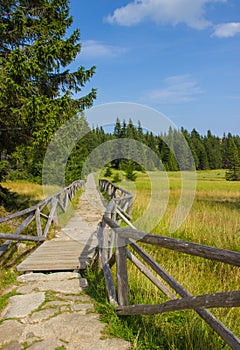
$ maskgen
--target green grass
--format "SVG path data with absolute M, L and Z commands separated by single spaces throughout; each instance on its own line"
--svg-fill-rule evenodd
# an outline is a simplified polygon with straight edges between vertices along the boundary
M 169 200 L 161 218 L 151 230 L 152 233 L 173 237 L 226 249 L 240 251 L 240 182 L 229 182 L 225 180 L 225 170 L 197 172 L 197 182 L 195 199 L 187 218 L 175 232 L 169 232 L 170 222 L 178 204 L 181 192 L 181 180 L 178 172 L 168 172 L 169 188 L 170 186 Z M 159 349 L 170 350 L 187 350 L 230 349 L 206 323 L 193 311 L 172 312 L 153 316 L 133 316 L 117 317 L 106 301 L 105 289 L 102 281 L 98 281 L 98 277 L 92 277 L 92 294 L 97 300 L 97 308 L 103 315 L 105 321 L 110 322 L 109 330 L 111 334 L 122 337 L 131 341 L 134 349 L 145 350 Z M 239 290 L 240 282 L 240 273 L 239 268 L 230 265 L 151 246 L 144 245 L 144 249 L 166 270 L 190 292 L 194 295 L 235 290 Z M 160 303 L 168 299 L 160 292 L 133 266 L 128 261 L 128 266 L 131 304 L 144 303 Z M 156 172 L 151 174 L 151 181 L 150 180 L 147 174 L 139 173 L 135 183 L 121 181 L 120 185 L 135 193 L 133 211 L 133 221 L 142 216 L 148 205 L 151 197 L 151 182 L 162 180 L 162 174 Z M 233 332 L 240 338 L 240 307 L 236 308 L 217 308 L 210 311 Z M 149 222 L 155 221 L 154 213 L 149 212 Z M 148 231 L 148 225 L 145 221 L 141 229 Z
M 0 282 L 0 311 L 3 310 L 6 305 L 9 298 L 10 297 L 17 294 L 16 293 L 14 290 L 8 292 L 4 292 L 4 291 L 7 287 L 15 284 L 16 283 L 16 278 L 18 274 L 15 270 L 16 269 L 2 269 L 1 267 Z
M 44 198 L 43 190 L 41 185 L 21 181 L 16 183 L 11 181 L 0 184 L 0 194 L 5 193 L 0 199 L 2 199 L 2 206 L 0 206 L 0 215 L 3 216 L 10 214 L 11 212 L 15 212 L 36 204 Z M 13 241 L 5 253 L 0 258 L 0 295 L 6 287 L 15 283 L 16 283 L 16 278 L 18 274 L 16 270 L 16 266 L 31 253 L 38 246 L 34 243 L 30 242 L 24 242 L 20 250 L 17 242 Z M 63 214 L 59 212 L 59 226 L 64 226 L 73 213 L 74 209 L 76 209 L 80 195 L 84 189 L 80 189 L 68 207 L 66 212 Z M 7 224 L 0 224 L 0 232 L 12 233 L 20 223 L 20 219 L 16 219 Z M 36 225 L 33 221 L 23 232 L 23 234 L 36 234 Z M 51 227 L 48 235 L 48 239 L 53 238 L 58 228 L 56 227 Z M 5 295 L 0 298 L 0 310 L 1 308 L 1 300 L 6 300 L 7 298 Z M 0 247 L 4 242 L 4 240 L 0 240 Z M 46 224 L 46 220 L 42 219 L 44 224 Z M 5 301 L 3 303 L 4 306 Z
M 167 173 L 170 187 L 169 200 L 161 218 L 152 229 L 152 233 L 164 235 L 214 246 L 225 249 L 240 250 L 240 219 L 239 215 L 240 203 L 240 182 L 229 182 L 225 180 L 225 172 L 221 170 L 213 171 L 197 172 L 197 189 L 195 199 L 186 221 L 173 233 L 169 233 L 171 218 L 176 209 L 181 191 L 181 180 L 177 172 Z M 154 350 L 158 349 L 171 350 L 225 350 L 230 349 L 194 311 L 173 312 L 152 316 L 117 317 L 114 308 L 107 302 L 105 287 L 103 279 L 99 277 L 97 270 L 87 272 L 89 284 L 88 293 L 95 298 L 96 307 L 100 314 L 101 319 L 109 324 L 108 331 L 111 335 L 121 337 L 133 343 L 133 349 L 142 350 Z M 194 295 L 234 290 L 239 289 L 240 272 L 238 268 L 229 265 L 150 246 L 143 247 L 177 280 Z M 133 266 L 128 261 L 129 271 L 130 299 L 131 303 L 159 303 L 165 301 L 166 297 L 160 292 Z M 151 195 L 151 181 L 162 179 L 162 174 L 153 172 L 150 179 L 147 173 L 139 173 L 135 182 L 122 180 L 119 185 L 132 192 L 135 196 L 133 211 L 133 221 L 140 217 L 146 209 L 149 203 Z M 16 272 L 14 268 L 19 260 L 19 254 L 16 247 L 6 255 L 4 265 L 1 257 L 0 291 L 12 284 L 16 283 Z M 231 330 L 240 338 L 240 308 L 223 308 L 210 310 Z M 0 308 L 4 306 L 8 297 L 15 292 L 10 292 L 0 297 Z M 23 193 L 23 187 L 21 195 L 28 196 L 27 192 Z M 37 196 L 33 201 L 42 200 Z M 148 230 L 147 224 L 145 223 L 144 229 Z M 163 198 L 166 193 L 162 193 Z
M 68 205 L 68 207 L 65 213 L 61 213 L 63 212 L 59 210 L 58 215 L 59 213 L 59 225 L 60 227 L 64 227 L 73 214 L 75 209 L 77 209 L 80 196 L 81 196 L 84 191 L 84 187 L 81 187 L 76 193 L 75 197 L 72 199 L 71 204 L 72 205 Z

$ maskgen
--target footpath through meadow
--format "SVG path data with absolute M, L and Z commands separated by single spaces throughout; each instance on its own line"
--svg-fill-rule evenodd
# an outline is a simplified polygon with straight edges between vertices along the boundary
M 123 340 L 106 336 L 104 330 L 106 325 L 99 320 L 99 316 L 94 310 L 93 300 L 84 292 L 87 286 L 87 280 L 81 277 L 80 272 L 64 272 L 38 273 L 27 273 L 20 275 L 17 279 L 17 284 L 5 290 L 5 294 L 15 290 L 16 294 L 9 298 L 7 305 L 1 314 L 0 333 L 0 350 L 21 350 L 25 349 L 34 350 L 124 350 L 130 349 L 130 344 Z M 86 183 L 85 190 L 79 201 L 78 208 L 67 224 L 57 235 L 55 239 L 64 240 L 71 239 L 85 244 L 92 249 L 97 245 L 96 234 L 97 226 L 105 209 L 95 185 L 93 174 L 90 174 Z

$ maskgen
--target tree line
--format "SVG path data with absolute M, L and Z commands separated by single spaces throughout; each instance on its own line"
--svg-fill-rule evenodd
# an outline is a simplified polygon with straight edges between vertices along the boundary
M 127 123 L 124 119 L 122 123 L 117 118 L 113 133 L 105 133 L 102 127 L 91 130 L 95 135 L 96 139 L 99 143 L 118 138 L 128 138 L 136 140 L 150 148 L 157 156 L 167 171 L 190 170 L 194 169 L 199 170 L 203 170 L 226 169 L 226 180 L 240 181 L 240 135 L 225 134 L 221 137 L 213 135 L 211 131 L 207 131 L 206 135 L 201 135 L 195 128 L 190 132 L 183 128 L 180 130 L 169 128 L 168 132 L 160 135 L 154 135 L 152 131 L 144 131 L 139 120 L 138 125 L 134 125 L 131 119 Z M 111 162 L 111 166 L 118 168 L 126 163 L 125 159 L 118 159 Z M 145 154 L 148 160 L 148 167 L 153 168 L 157 165 L 151 164 L 152 158 L 150 154 Z M 140 170 L 139 164 L 134 164 L 135 170 Z M 147 147 L 145 150 L 141 150 L 142 153 L 147 152 Z M 139 142 L 136 147 L 141 147 Z M 189 150 L 191 154 L 191 159 L 189 156 Z
M 210 130 L 203 137 L 194 129 L 190 132 L 183 128 L 180 130 L 170 128 L 165 134 L 157 135 L 143 129 L 140 122 L 135 126 L 130 118 L 127 124 L 125 120 L 121 121 L 117 118 L 112 132 L 105 131 L 103 127 L 90 128 L 82 115 L 80 124 L 85 127 L 87 131 L 84 137 L 76 144 L 69 157 L 66 168 L 66 181 L 69 183 L 74 180 L 82 177 L 86 173 L 103 167 L 120 169 L 124 171 L 134 178 L 133 171 L 153 170 L 157 169 L 170 171 L 189 170 L 201 170 L 226 169 L 226 180 L 236 181 L 240 181 L 240 137 L 231 133 L 225 134 L 221 137 L 213 135 Z

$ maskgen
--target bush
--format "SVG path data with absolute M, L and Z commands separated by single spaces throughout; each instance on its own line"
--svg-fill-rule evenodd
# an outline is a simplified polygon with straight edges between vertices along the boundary
M 112 181 L 114 183 L 119 183 L 121 180 L 119 173 L 116 173 L 113 178 Z
M 111 168 L 108 167 L 105 172 L 104 175 L 106 177 L 111 177 L 112 176 L 112 172 Z
M 133 164 L 129 162 L 126 166 L 125 169 L 125 173 L 126 179 L 133 181 L 135 181 L 137 177 L 137 173 L 134 171 L 135 169 Z
M 7 174 L 8 172 L 9 166 L 9 162 L 7 160 L 3 160 L 1 161 L 0 162 L 0 181 L 2 181 Z

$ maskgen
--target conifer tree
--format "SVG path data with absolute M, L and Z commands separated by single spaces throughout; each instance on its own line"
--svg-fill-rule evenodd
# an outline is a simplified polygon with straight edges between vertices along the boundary
M 226 179 L 230 181 L 240 181 L 240 154 L 238 150 L 237 146 L 232 135 L 229 134 L 228 137 L 228 148 L 227 163 L 228 169 L 226 172 Z
M 94 74 L 95 66 L 89 69 L 79 66 L 76 71 L 70 72 L 67 66 L 76 58 L 80 51 L 80 33 L 77 28 L 68 38 L 65 33 L 71 25 L 73 20 L 69 13 L 69 0 L 1 0 L 0 11 L 0 130 L 1 134 L 0 151 L 6 150 L 9 154 L 20 145 L 32 147 L 43 153 L 53 134 L 62 124 L 73 116 L 79 111 L 91 106 L 97 93 L 93 88 L 88 95 L 73 99 L 73 93 L 80 93 L 83 87 Z
M 121 134 L 121 124 L 119 118 L 117 118 L 116 121 L 114 128 L 114 132 L 113 133 L 116 138 L 119 138 Z
M 220 169 L 222 166 L 222 160 L 220 139 L 217 137 L 212 135 L 211 131 L 209 130 L 208 129 L 207 136 L 204 137 L 203 141 L 207 154 L 209 166 L 210 169 Z
M 194 146 L 194 151 L 197 157 L 197 159 L 195 159 L 196 163 L 196 166 L 197 170 L 205 170 L 209 168 L 207 153 L 205 147 L 203 143 L 202 138 L 198 132 L 197 132 L 194 128 L 191 133 L 191 139 L 193 148 Z

